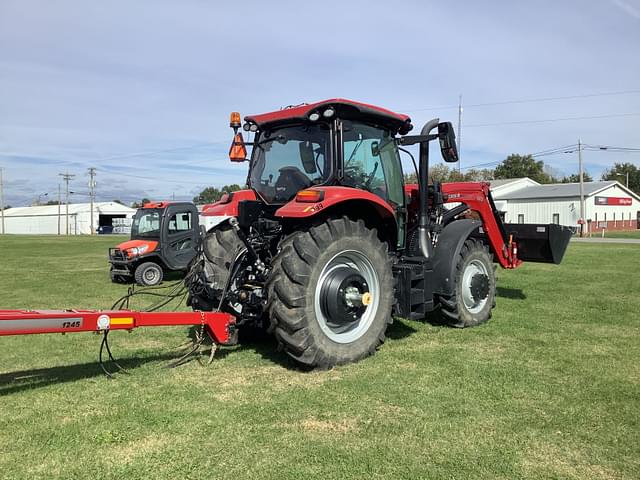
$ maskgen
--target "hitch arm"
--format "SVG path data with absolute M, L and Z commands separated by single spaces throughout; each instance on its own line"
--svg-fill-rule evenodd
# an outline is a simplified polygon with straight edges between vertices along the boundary
M 214 342 L 221 344 L 227 344 L 232 340 L 235 323 L 235 319 L 232 315 L 222 312 L 144 312 L 127 310 L 98 311 L 94 310 L 0 310 L 0 336 L 49 333 L 102 332 L 114 330 L 130 330 L 141 327 L 189 325 L 203 325 Z

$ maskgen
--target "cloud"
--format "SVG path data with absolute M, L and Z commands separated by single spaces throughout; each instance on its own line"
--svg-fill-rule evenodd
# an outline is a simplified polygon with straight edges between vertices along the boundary
M 432 117 L 456 121 L 458 95 L 463 94 L 462 166 L 498 161 L 513 152 L 527 153 L 576 142 L 578 136 L 591 143 L 637 147 L 638 117 L 477 127 L 471 125 L 549 118 L 640 112 L 640 94 L 476 107 L 470 105 L 503 100 L 562 96 L 637 89 L 640 67 L 633 48 L 640 43 L 636 22 L 621 22 L 618 10 L 603 2 L 497 2 L 489 6 L 476 2 L 441 3 L 421 2 L 307 2 L 301 18 L 299 2 L 253 3 L 240 13 L 234 4 L 193 1 L 174 2 L 157 0 L 99 2 L 35 0 L 31 2 L 2 2 L 0 19 L 0 161 L 7 178 L 27 180 L 26 190 L 5 192 L 12 203 L 28 202 L 40 191 L 57 192 L 58 173 L 69 170 L 78 186 L 86 185 L 86 168 L 98 167 L 98 197 L 109 201 L 123 184 L 124 195 L 166 198 L 174 195 L 193 196 L 193 191 L 211 185 L 245 182 L 247 164 L 233 165 L 225 159 L 231 135 L 228 125 L 228 112 L 258 113 L 305 101 L 341 96 L 408 111 L 418 127 Z M 603 168 L 615 161 L 639 162 L 637 158 L 594 152 L 592 161 Z M 576 170 L 575 159 L 562 155 L 544 159 L 565 173 Z M 617 5 L 631 15 L 638 10 L 629 3 L 618 1 Z
M 612 3 L 627 14 L 639 20 L 640 20 L 640 9 L 623 0 L 611 0 L 611 4 Z

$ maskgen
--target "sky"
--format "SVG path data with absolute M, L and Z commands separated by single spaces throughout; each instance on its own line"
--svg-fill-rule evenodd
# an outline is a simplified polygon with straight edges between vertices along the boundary
M 103 2 L 82 0 L 0 0 L 0 166 L 3 170 L 5 204 L 16 206 L 57 198 L 62 172 L 75 175 L 70 184 L 72 202 L 87 201 L 88 167 L 97 168 L 97 200 L 190 199 L 205 187 L 244 182 L 248 164 L 231 164 L 226 157 L 233 132 L 228 128 L 229 112 L 240 111 L 244 115 L 276 110 L 284 106 L 342 96 L 410 114 L 417 129 L 433 116 L 457 124 L 459 95 L 463 104 L 461 146 L 462 168 L 498 162 L 511 153 L 533 153 L 582 141 L 588 144 L 640 148 L 640 0 L 563 0 L 530 2 L 424 1 L 225 2 L 148 0 Z M 585 169 L 596 178 L 616 161 L 640 164 L 640 153 L 590 151 L 584 153 Z M 577 153 L 541 157 L 560 175 L 577 172 Z

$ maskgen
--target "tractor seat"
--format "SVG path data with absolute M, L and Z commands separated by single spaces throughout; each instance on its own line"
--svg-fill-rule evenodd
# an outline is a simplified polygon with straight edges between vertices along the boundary
M 299 191 L 312 186 L 311 180 L 301 171 L 297 167 L 290 166 L 279 169 L 280 174 L 275 183 L 275 199 L 281 201 L 288 201 L 296 195 Z

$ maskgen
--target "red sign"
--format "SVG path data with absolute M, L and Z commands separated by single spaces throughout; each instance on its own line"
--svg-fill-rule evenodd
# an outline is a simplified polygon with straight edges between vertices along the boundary
M 632 198 L 628 197 L 609 197 L 595 196 L 595 205 L 618 206 L 632 206 Z

